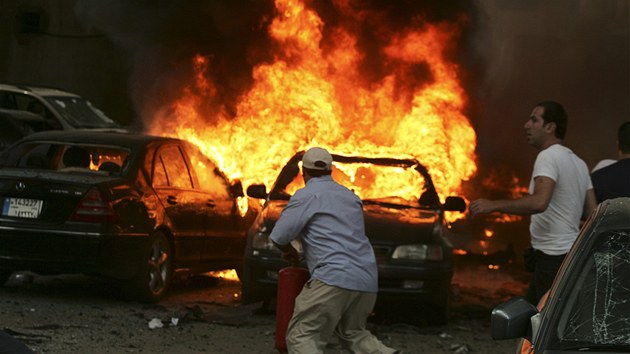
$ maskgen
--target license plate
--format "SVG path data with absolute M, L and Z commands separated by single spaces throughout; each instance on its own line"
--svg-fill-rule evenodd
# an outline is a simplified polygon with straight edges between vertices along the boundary
M 2 216 L 8 216 L 26 218 L 35 218 L 39 217 L 43 203 L 42 200 L 19 198 L 5 198 L 3 205 Z

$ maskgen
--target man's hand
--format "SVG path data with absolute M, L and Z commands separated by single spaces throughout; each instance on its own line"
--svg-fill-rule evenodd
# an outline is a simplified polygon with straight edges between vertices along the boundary
M 281 256 L 284 261 L 292 265 L 298 265 L 300 262 L 300 258 L 299 254 L 295 248 L 290 244 L 285 245 L 281 245 L 274 242 L 275 246 L 282 251 L 282 256 Z
M 300 258 L 298 253 L 295 249 L 295 248 L 291 247 L 289 250 L 285 251 L 282 252 L 282 259 L 286 262 L 290 264 L 295 266 L 299 264 L 300 262 Z
M 485 214 L 490 213 L 494 211 L 494 205 L 493 201 L 485 199 L 478 199 L 471 202 L 469 208 L 470 213 L 473 217 L 479 214 Z

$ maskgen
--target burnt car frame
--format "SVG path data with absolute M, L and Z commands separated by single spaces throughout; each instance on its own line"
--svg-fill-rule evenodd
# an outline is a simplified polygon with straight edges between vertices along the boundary
M 447 229 L 444 216 L 444 210 L 465 211 L 465 201 L 459 197 L 448 197 L 442 205 L 427 169 L 415 159 L 376 158 L 333 154 L 333 178 L 351 189 L 362 188 L 365 195 L 358 194 L 362 197 L 365 215 L 366 233 L 373 247 L 378 264 L 379 280 L 378 305 L 386 304 L 392 300 L 397 304 L 405 301 L 412 305 L 421 305 L 423 309 L 413 311 L 411 320 L 426 319 L 434 323 L 447 322 L 453 265 L 452 247 L 445 236 Z M 242 279 L 242 302 L 247 303 L 263 301 L 263 306 L 272 308 L 276 298 L 277 284 L 277 271 L 288 265 L 280 259 L 280 254 L 268 237 L 278 218 L 293 192 L 304 185 L 299 168 L 303 152 L 299 152 L 291 158 L 279 174 L 268 195 L 265 185 L 260 184 L 247 187 L 248 197 L 266 199 L 261 212 L 248 233 Z M 420 197 L 409 200 L 395 196 L 377 196 L 376 188 L 377 180 L 370 172 L 372 168 L 383 169 L 397 174 L 404 171 L 421 181 L 420 185 L 409 185 Z M 356 169 L 354 182 L 342 169 L 348 167 Z M 370 180 L 367 184 L 359 188 L 359 181 Z M 390 183 L 386 179 L 379 183 Z
M 507 339 L 522 338 L 516 352 L 554 353 L 613 352 L 630 353 L 630 336 L 627 331 L 630 326 L 630 224 L 630 198 L 619 198 L 605 201 L 600 204 L 584 225 L 560 269 L 549 292 L 536 307 L 523 298 L 517 297 L 499 305 L 493 309 L 491 320 L 492 338 L 497 339 Z
M 130 298 L 150 302 L 158 301 L 165 293 L 174 275 L 186 273 L 201 273 L 214 270 L 241 268 L 247 229 L 255 217 L 253 209 L 242 210 L 238 205 L 244 195 L 240 181 L 230 182 L 223 173 L 192 144 L 178 139 L 120 132 L 85 131 L 60 131 L 40 132 L 25 137 L 0 155 L 0 282 L 4 284 L 14 271 L 31 271 L 38 274 L 55 274 L 74 273 L 103 276 L 120 285 Z M 89 159 L 83 167 L 71 166 L 66 156 L 75 149 L 87 151 Z

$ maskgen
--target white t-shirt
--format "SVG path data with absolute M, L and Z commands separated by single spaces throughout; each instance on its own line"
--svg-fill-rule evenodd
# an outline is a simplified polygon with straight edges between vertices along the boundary
M 586 192 L 593 188 L 588 168 L 585 162 L 576 155 L 568 148 L 559 144 L 555 144 L 537 154 L 529 189 L 531 195 L 534 190 L 534 178 L 540 176 L 547 176 L 556 182 L 549 205 L 545 211 L 531 216 L 530 229 L 532 247 L 549 255 L 560 255 L 568 252 L 576 238 L 579 231 L 579 224 L 583 212 Z

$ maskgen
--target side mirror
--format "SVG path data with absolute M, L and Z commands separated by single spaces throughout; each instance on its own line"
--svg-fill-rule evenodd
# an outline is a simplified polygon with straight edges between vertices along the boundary
M 236 180 L 230 187 L 230 191 L 232 195 L 232 196 L 236 198 L 245 196 L 243 189 L 242 183 L 240 180 Z
M 516 297 L 499 305 L 494 308 L 491 315 L 491 335 L 493 339 L 504 339 L 525 338 L 531 341 L 531 318 L 539 313 L 534 305 L 522 297 Z
M 464 212 L 466 209 L 466 203 L 464 199 L 460 197 L 450 196 L 446 198 L 444 205 L 444 210 L 449 211 L 455 211 Z
M 258 199 L 264 199 L 267 197 L 266 186 L 263 184 L 253 184 L 255 185 L 250 185 L 247 189 L 247 195 L 250 197 Z

